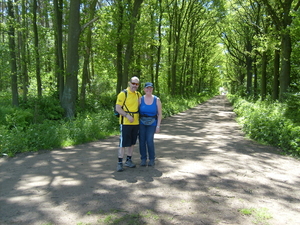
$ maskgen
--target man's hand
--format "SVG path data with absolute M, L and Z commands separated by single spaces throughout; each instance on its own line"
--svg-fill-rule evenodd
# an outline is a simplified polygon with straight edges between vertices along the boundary
M 134 119 L 131 115 L 127 114 L 126 118 L 130 121 L 131 124 L 134 120 Z

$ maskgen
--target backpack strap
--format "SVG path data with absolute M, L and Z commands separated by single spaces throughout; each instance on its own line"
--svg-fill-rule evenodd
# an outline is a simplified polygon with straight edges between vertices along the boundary
M 125 104 L 127 97 L 127 90 L 125 89 L 121 91 L 125 93 L 125 99 L 123 103 L 122 110 L 124 106 L 127 108 L 128 111 L 128 109 L 126 105 Z M 123 124 L 123 120 L 124 118 L 121 114 L 122 119 L 121 117 L 121 124 Z

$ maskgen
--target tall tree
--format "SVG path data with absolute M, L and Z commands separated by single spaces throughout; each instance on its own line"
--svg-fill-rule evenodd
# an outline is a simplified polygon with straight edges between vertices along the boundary
M 267 0 L 261 0 L 266 7 L 268 12 L 271 17 L 274 24 L 280 32 L 281 38 L 281 64 L 280 79 L 279 77 L 280 82 L 279 99 L 282 100 L 284 99 L 284 95 L 288 90 L 290 84 L 291 78 L 291 56 L 292 48 L 290 32 L 290 26 L 292 22 L 293 18 L 291 13 L 298 10 L 300 6 L 300 0 L 285 0 L 283 1 L 279 0 L 275 0 L 271 2 Z
M 122 80 L 122 84 L 123 88 L 127 87 L 127 83 L 129 79 L 129 75 L 131 63 L 132 63 L 132 59 L 134 52 L 133 50 L 134 42 L 135 31 L 136 25 L 139 19 L 140 13 L 140 9 L 141 5 L 143 2 L 143 0 L 134 0 L 134 2 L 133 7 L 129 9 L 129 32 L 126 46 L 124 62 L 124 72 Z
M 57 80 L 57 87 L 59 96 L 59 100 L 62 101 L 63 92 L 64 88 L 64 73 L 65 69 L 64 66 L 63 45 L 63 29 L 62 31 L 63 23 L 63 12 L 62 14 L 63 8 L 63 0 L 53 0 L 54 6 L 54 23 L 55 43 L 55 72 Z
M 274 68 L 273 81 L 272 99 L 274 100 L 278 100 L 279 98 L 279 86 L 280 68 L 280 51 L 278 48 L 274 50 L 274 64 L 273 62 Z
M 8 0 L 7 5 L 9 21 L 9 28 L 8 32 L 9 38 L 9 47 L 10 55 L 11 75 L 11 79 L 12 99 L 12 105 L 15 106 L 19 106 L 18 84 L 17 73 L 16 51 L 15 44 L 15 35 L 14 20 L 15 18 L 14 13 L 13 4 L 11 0 Z
M 76 103 L 78 95 L 78 80 L 79 58 L 79 54 L 78 50 L 79 44 L 79 39 L 81 31 L 81 27 L 79 22 L 80 20 L 80 6 L 81 0 L 70 0 L 69 23 L 68 34 L 67 53 L 66 77 L 66 81 L 63 94 L 62 102 L 62 106 L 65 111 L 65 115 L 67 118 L 71 118 L 75 116 L 76 112 Z
M 86 87 L 89 82 L 90 78 L 89 77 L 89 72 L 90 58 L 92 46 L 92 30 L 93 29 L 89 28 L 85 37 L 86 41 L 85 40 L 84 55 L 83 53 L 84 61 L 82 71 L 82 81 L 80 97 L 80 104 L 81 108 L 84 108 L 85 106 L 86 94 Z M 88 17 L 89 21 L 93 21 L 95 13 L 95 8 L 98 0 L 93 0 L 88 6 L 89 15 Z
M 28 89 L 29 81 L 28 73 L 27 60 L 27 52 L 26 54 L 27 47 L 26 49 L 27 41 L 26 42 L 28 33 L 26 27 L 27 27 L 26 8 L 26 1 L 24 0 L 22 0 L 22 27 L 23 27 L 22 31 L 20 35 L 21 36 L 20 40 L 21 50 L 21 69 L 23 88 L 23 98 L 26 103 L 27 99 Z
M 115 13 L 115 21 L 117 29 L 116 36 L 116 62 L 117 80 L 116 93 L 117 93 L 121 90 L 122 86 L 123 74 L 123 56 L 122 58 L 123 52 L 123 38 L 122 34 L 124 27 L 123 29 L 124 23 L 124 8 L 123 1 L 121 0 L 115 0 L 115 5 L 114 9 Z
M 157 2 L 159 10 L 159 15 L 157 27 L 158 33 L 158 40 L 157 53 L 155 67 L 155 74 L 154 78 L 156 85 L 156 91 L 159 96 L 160 90 L 160 86 L 158 81 L 159 73 L 159 69 L 161 66 L 161 61 L 162 43 L 162 28 L 163 12 L 162 0 L 158 0 Z
M 38 96 L 41 97 L 42 95 L 42 83 L 41 78 L 40 63 L 39 44 L 39 39 L 37 21 L 37 1 L 35 0 L 33 0 L 33 22 L 34 40 L 34 48 L 36 68 L 35 72 L 36 74 L 37 86 Z

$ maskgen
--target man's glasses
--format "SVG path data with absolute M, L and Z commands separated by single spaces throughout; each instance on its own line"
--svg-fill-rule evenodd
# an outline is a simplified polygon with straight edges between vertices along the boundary
M 131 82 L 132 85 L 134 85 L 138 86 L 139 84 L 140 83 L 135 83 Z

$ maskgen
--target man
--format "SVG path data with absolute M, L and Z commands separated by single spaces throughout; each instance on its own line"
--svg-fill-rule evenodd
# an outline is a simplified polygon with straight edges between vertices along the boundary
M 139 107 L 139 99 L 141 95 L 137 90 L 139 86 L 139 77 L 132 77 L 129 82 L 129 86 L 126 90 L 127 94 L 123 91 L 119 93 L 117 98 L 116 105 L 116 110 L 120 115 L 119 121 L 120 123 L 120 141 L 118 153 L 118 158 L 117 171 L 119 172 L 123 171 L 123 159 L 125 152 L 125 147 L 127 150 L 127 156 L 126 161 L 124 165 L 130 168 L 135 168 L 136 166 L 132 161 L 132 156 L 135 144 L 136 144 L 139 128 L 139 115 L 138 111 Z

